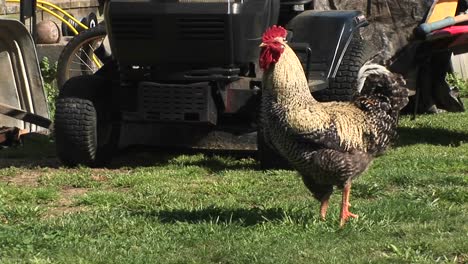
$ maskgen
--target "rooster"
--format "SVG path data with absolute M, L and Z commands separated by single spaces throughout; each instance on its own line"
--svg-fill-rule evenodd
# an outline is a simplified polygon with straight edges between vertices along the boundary
M 365 171 L 375 156 L 381 154 L 395 137 L 399 111 L 408 103 L 408 90 L 401 86 L 405 84 L 402 78 L 389 72 L 385 67 L 375 64 L 366 65 L 361 68 L 358 82 L 362 87 L 361 95 L 351 102 L 318 102 L 312 97 L 301 63 L 294 52 L 285 41 L 287 31 L 281 27 L 273 26 L 263 34 L 259 63 L 263 70 L 262 113 L 261 124 L 264 131 L 265 141 L 281 154 L 302 177 L 304 183 L 316 199 L 320 201 L 320 217 L 325 220 L 330 197 L 335 186 L 342 190 L 340 224 L 341 228 L 350 217 L 354 218 L 359 217 L 349 211 L 349 200 L 352 181 Z

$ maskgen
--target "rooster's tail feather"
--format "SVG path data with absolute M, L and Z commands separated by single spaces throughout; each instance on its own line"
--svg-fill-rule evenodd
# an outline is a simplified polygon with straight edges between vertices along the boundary
M 359 91 L 361 96 L 376 98 L 380 98 L 389 102 L 392 110 L 396 112 L 400 111 L 408 102 L 409 90 L 404 87 L 405 82 L 402 76 L 398 74 L 390 72 L 387 68 L 378 64 L 370 63 L 362 66 L 358 73 L 357 82 L 357 90 Z

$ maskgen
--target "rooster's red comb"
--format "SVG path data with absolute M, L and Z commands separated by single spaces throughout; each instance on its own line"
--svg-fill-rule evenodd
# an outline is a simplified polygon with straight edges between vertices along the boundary
M 278 37 L 285 38 L 286 38 L 287 32 L 288 31 L 284 28 L 280 26 L 273 25 L 273 26 L 266 30 L 262 37 L 262 41 L 265 42 L 271 41 L 272 40 Z

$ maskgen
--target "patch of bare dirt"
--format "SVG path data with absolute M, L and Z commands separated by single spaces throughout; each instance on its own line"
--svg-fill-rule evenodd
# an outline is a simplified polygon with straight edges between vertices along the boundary
M 91 179 L 95 180 L 93 181 L 103 182 L 108 181 L 109 178 L 108 178 L 107 174 L 112 171 L 119 172 L 122 170 L 118 169 L 109 169 L 93 168 L 91 171 Z
M 63 207 L 50 207 L 46 214 L 44 218 L 48 218 L 59 217 L 65 215 L 82 212 L 87 210 L 88 209 L 84 206 L 67 207 L 61 206 Z
M 73 206 L 73 197 L 83 195 L 89 190 L 85 188 L 65 188 L 67 189 L 62 189 L 60 193 L 60 197 L 55 203 L 51 204 L 47 212 L 44 216 L 44 218 L 49 218 L 56 217 L 68 214 L 86 211 L 87 208 L 84 206 Z
M 20 173 L 10 177 L 0 178 L 0 180 L 6 182 L 7 184 L 11 184 L 19 186 L 23 186 L 36 187 L 38 186 L 39 179 L 42 174 L 41 172 L 31 170 L 27 170 Z
M 91 177 L 94 181 L 103 182 L 108 180 L 108 177 L 104 175 L 92 175 Z
M 457 255 L 455 259 L 454 258 L 454 263 L 456 259 L 456 263 L 460 263 L 460 264 L 464 263 L 468 263 L 468 254 L 463 253 L 458 255 Z
M 75 196 L 79 196 L 84 194 L 89 191 L 88 190 L 87 188 L 67 188 L 62 190 L 60 194 L 60 199 L 58 200 L 58 204 L 62 206 L 67 206 L 71 205 Z

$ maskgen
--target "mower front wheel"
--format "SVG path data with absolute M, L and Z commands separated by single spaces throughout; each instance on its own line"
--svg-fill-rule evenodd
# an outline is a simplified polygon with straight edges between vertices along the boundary
M 115 148 L 117 144 L 113 135 L 117 132 L 112 126 L 110 115 L 111 113 L 104 100 L 99 94 L 108 89 L 109 83 L 98 76 L 90 75 L 92 76 L 81 76 L 73 78 L 65 83 L 56 102 L 55 125 L 55 134 L 57 154 L 59 158 L 65 165 L 70 166 L 83 165 L 93 167 L 102 166 L 109 162 L 112 156 L 112 152 Z

